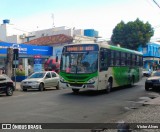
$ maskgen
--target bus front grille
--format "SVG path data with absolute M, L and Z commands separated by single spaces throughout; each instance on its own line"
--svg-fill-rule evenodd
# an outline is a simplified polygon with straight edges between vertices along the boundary
M 82 84 L 74 83 L 70 83 L 69 82 L 70 86 L 81 87 L 84 85 Z

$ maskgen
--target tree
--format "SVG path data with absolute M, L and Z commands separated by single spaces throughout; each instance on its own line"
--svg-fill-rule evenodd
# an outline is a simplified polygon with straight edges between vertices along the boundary
M 144 23 L 137 18 L 135 21 L 131 21 L 126 24 L 122 21 L 116 25 L 116 26 L 113 30 L 113 35 L 112 33 L 111 40 L 114 45 L 115 45 L 119 44 L 120 46 L 125 48 L 137 50 L 138 46 L 141 45 L 142 45 L 142 47 L 146 46 L 146 45 L 150 40 L 150 38 L 154 35 L 154 31 L 150 24 L 148 22 Z

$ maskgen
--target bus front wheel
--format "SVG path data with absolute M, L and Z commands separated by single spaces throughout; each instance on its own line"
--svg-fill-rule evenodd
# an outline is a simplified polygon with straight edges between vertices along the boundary
M 77 94 L 78 92 L 79 94 L 79 89 L 72 89 L 73 92 Z
M 106 89 L 107 94 L 108 93 L 110 93 L 112 89 L 112 82 L 110 81 L 108 81 Z

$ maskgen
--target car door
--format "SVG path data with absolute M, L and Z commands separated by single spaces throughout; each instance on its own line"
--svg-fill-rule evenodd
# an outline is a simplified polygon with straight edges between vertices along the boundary
M 57 86 L 59 79 L 58 75 L 56 73 L 52 72 L 51 71 L 52 78 L 52 82 L 53 86 Z
M 52 86 L 52 82 L 51 73 L 49 72 L 48 71 L 45 77 L 45 87 L 51 87 Z
M 0 79 L 0 91 L 4 91 L 7 85 L 6 81 L 8 80 L 3 76 L 1 76 Z

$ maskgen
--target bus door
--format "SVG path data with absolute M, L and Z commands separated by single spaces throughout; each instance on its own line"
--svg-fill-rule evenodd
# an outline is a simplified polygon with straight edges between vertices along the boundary
M 99 62 L 99 84 L 98 89 L 105 89 L 107 85 L 107 80 L 108 82 L 107 78 L 108 80 L 108 52 L 106 51 L 100 51 Z

